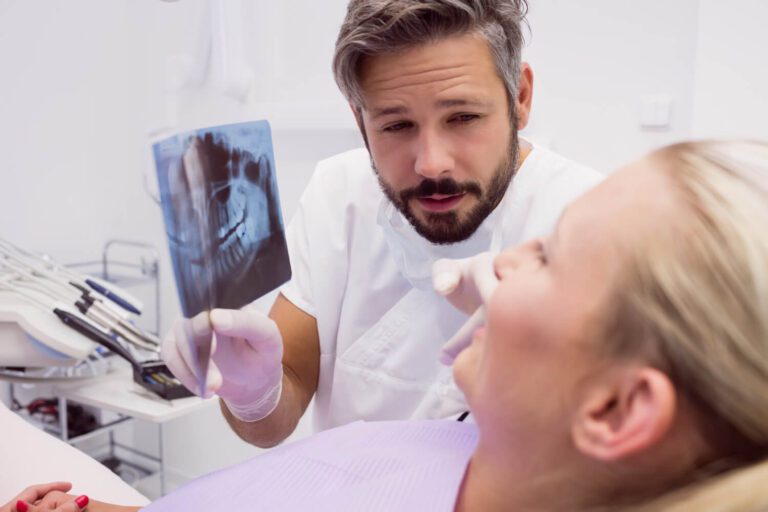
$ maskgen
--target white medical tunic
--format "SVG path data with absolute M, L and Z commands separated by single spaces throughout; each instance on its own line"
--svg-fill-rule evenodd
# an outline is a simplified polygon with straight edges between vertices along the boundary
M 467 257 L 479 252 L 504 248 L 550 232 L 564 208 L 573 200 L 604 177 L 596 171 L 574 163 L 544 148 L 534 146 L 511 182 L 504 199 L 467 241 L 449 245 L 434 245 L 419 236 L 382 193 L 371 165 L 369 154 L 363 147 L 320 161 L 303 195 L 296 213 L 286 232 L 293 276 L 280 292 L 292 303 L 316 319 L 320 343 L 320 368 L 314 415 L 315 427 L 322 430 L 358 420 L 448 418 L 466 410 L 465 400 L 453 381 L 451 369 L 438 363 L 440 348 L 468 318 L 430 288 L 431 262 L 441 257 Z

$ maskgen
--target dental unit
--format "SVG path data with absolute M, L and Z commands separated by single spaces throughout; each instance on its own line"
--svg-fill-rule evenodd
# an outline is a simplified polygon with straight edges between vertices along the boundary
M 134 380 L 141 380 L 154 391 L 163 396 L 155 387 L 162 382 L 163 392 L 176 385 L 175 380 L 157 360 L 159 352 L 159 340 L 155 335 L 140 328 L 133 321 L 141 311 L 141 303 L 113 284 L 85 275 L 23 250 L 0 238 L 0 371 L 22 377 L 29 371 L 51 368 L 69 368 L 91 364 L 94 357 L 100 358 L 99 346 L 127 360 L 134 369 Z

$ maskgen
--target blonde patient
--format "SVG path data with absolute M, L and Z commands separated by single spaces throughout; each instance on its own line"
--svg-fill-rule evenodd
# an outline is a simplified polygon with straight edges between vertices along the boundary
M 562 215 L 554 234 L 502 252 L 492 263 L 499 284 L 486 304 L 487 321 L 454 363 L 454 377 L 466 397 L 477 424 L 477 444 L 456 494 L 455 511 L 692 510 L 765 510 L 768 506 L 766 453 L 768 449 L 768 143 L 712 141 L 680 144 L 664 148 L 617 172 L 572 204 Z M 28 510 L 53 510 L 75 499 L 55 490 L 29 504 Z M 91 501 L 86 510 L 134 510 Z M 16 499 L 0 510 L 16 511 Z M 461 287 L 471 296 L 471 278 Z
M 501 282 L 488 305 L 487 325 L 454 363 L 454 374 L 472 409 L 480 431 L 479 444 L 468 468 L 456 510 L 589 510 L 641 503 L 676 488 L 691 485 L 731 468 L 748 465 L 765 457 L 768 446 L 768 144 L 709 142 L 677 145 L 660 151 L 616 173 L 568 207 L 552 235 L 499 255 L 493 264 Z M 679 510 L 730 510 L 726 503 L 702 502 Z M 664 509 L 658 504 L 648 510 Z

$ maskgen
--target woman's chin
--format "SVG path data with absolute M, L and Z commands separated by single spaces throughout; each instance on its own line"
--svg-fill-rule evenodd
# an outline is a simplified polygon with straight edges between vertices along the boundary
M 463 392 L 466 398 L 470 394 L 473 383 L 477 381 L 477 376 L 480 359 L 480 349 L 479 344 L 473 341 L 468 347 L 458 354 L 453 363 L 452 368 L 454 379 L 459 389 Z

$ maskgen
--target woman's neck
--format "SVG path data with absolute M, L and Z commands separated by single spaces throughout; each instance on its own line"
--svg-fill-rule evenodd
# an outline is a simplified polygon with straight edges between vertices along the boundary
M 454 510 L 458 512 L 468 512 L 481 510 L 485 512 L 507 511 L 511 510 L 520 511 L 534 510 L 540 511 L 578 510 L 577 489 L 572 483 L 579 478 L 573 476 L 572 465 L 563 456 L 557 465 L 547 465 L 542 457 L 530 454 L 522 450 L 510 450 L 485 446 L 481 440 L 475 453 L 469 463 L 460 488 Z

